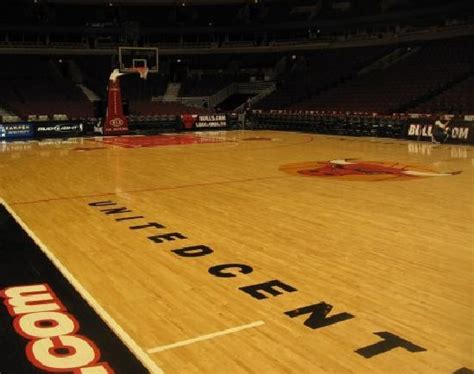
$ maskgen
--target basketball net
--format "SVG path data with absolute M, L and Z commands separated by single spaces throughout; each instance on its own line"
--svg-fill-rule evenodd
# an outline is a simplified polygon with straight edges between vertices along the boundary
M 134 70 L 132 71 L 139 73 L 141 78 L 142 79 L 146 80 L 149 70 L 147 67 L 136 67 L 132 69 Z

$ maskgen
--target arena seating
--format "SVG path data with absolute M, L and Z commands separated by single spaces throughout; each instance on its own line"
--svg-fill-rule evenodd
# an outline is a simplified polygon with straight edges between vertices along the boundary
M 232 55 L 209 56 L 196 59 L 189 57 L 188 71 L 192 79 L 182 77 L 181 96 L 209 96 L 232 83 L 276 66 L 283 72 L 277 90 L 256 104 L 254 109 L 281 109 L 347 112 L 362 112 L 388 114 L 401 111 L 470 113 L 474 110 L 473 95 L 474 38 L 465 37 L 406 45 L 402 48 L 413 48 L 407 56 L 384 69 L 372 70 L 362 74 L 361 70 L 399 46 L 388 46 L 330 49 L 290 54 Z M 71 56 L 60 59 L 43 56 L 3 56 L 0 60 L 0 103 L 8 110 L 24 118 L 31 114 L 42 115 L 64 114 L 71 118 L 94 117 L 93 105 L 74 83 L 66 62 L 73 60 L 81 72 L 84 84 L 105 101 L 108 76 L 116 63 L 110 56 Z M 123 97 L 130 102 L 130 113 L 137 115 L 152 115 L 207 112 L 179 104 L 157 104 L 151 98 L 163 96 L 174 68 L 172 59 L 165 56 L 163 73 L 150 74 L 145 82 L 137 74 L 127 75 L 121 78 Z M 286 68 L 279 63 L 284 57 L 287 61 Z
M 160 74 L 149 74 L 146 80 L 141 79 L 138 74 L 132 74 L 121 77 L 121 85 L 123 97 L 129 100 L 142 101 L 150 101 L 152 97 L 159 96 L 163 96 L 167 87 L 168 79 Z
M 161 102 L 141 101 L 130 101 L 129 107 L 130 115 L 134 116 L 143 115 L 169 115 L 192 114 L 207 114 L 212 111 L 208 109 L 195 107 L 191 107 L 184 105 L 180 103 L 165 103 Z
M 275 66 L 275 64 L 285 55 L 282 53 L 265 53 L 261 54 L 243 54 L 239 55 L 237 60 L 239 68 L 244 69 L 258 69 L 271 68 Z
M 405 120 L 398 116 L 379 116 L 375 117 L 370 115 L 353 115 L 306 112 L 291 112 L 281 111 L 261 112 L 257 111 L 250 114 L 250 119 L 247 124 L 247 128 L 259 130 L 299 131 L 338 135 L 388 137 L 398 138 L 403 136 L 404 132 Z
M 474 76 L 471 76 L 464 80 L 426 102 L 415 107 L 412 111 L 418 113 L 449 113 L 453 114 L 474 113 Z
M 181 87 L 181 91 L 180 96 L 208 96 L 213 94 L 229 85 L 234 81 L 234 77 L 230 75 L 224 74 L 206 74 L 199 77 L 193 77 L 186 79 L 183 83 Z
M 84 83 L 87 87 L 94 91 L 99 97 L 104 98 L 106 97 L 108 79 L 114 67 L 117 63 L 112 61 L 111 56 L 79 56 L 74 58 L 74 60 L 78 65 L 83 73 Z
M 26 59 L 21 56 L 8 56 L 2 58 L 0 62 L 0 81 L 2 88 L 0 92 L 0 101 L 7 108 L 16 114 L 25 119 L 30 115 L 47 115 L 51 119 L 54 114 L 64 114 L 71 118 L 87 118 L 94 117 L 94 106 L 71 80 L 63 77 L 57 68 L 59 63 L 44 57 L 30 57 Z M 177 103 L 158 103 L 150 101 L 153 96 L 162 96 L 165 91 L 168 80 L 163 75 L 151 73 L 146 81 L 140 79 L 139 74 L 131 74 L 122 77 L 121 85 L 124 99 L 129 100 L 129 110 L 132 115 L 162 115 L 188 113 L 202 114 L 211 112 L 205 109 L 190 107 Z M 106 99 L 108 78 L 112 68 L 110 57 L 92 56 L 75 58 L 84 75 L 84 84 L 98 94 L 102 99 Z
M 327 89 L 337 83 L 352 76 L 362 67 L 374 60 L 382 56 L 390 50 L 390 47 L 366 47 L 364 48 L 355 48 L 328 50 L 324 50 L 304 55 L 295 55 L 294 60 L 289 59 L 290 67 L 290 74 L 286 76 L 279 89 L 258 103 L 255 108 L 262 109 L 272 109 L 285 108 L 302 101 L 322 90 Z
M 45 115 L 64 114 L 71 118 L 78 118 L 91 117 L 93 113 L 93 106 L 79 88 L 71 81 L 62 76 L 59 62 L 46 57 L 3 56 L 0 60 L 0 82 L 2 89 L 0 93 L 0 100 L 9 109 L 21 117 L 26 118 L 30 115 Z
M 292 107 L 292 109 L 388 113 L 408 110 L 411 104 L 416 102 L 422 97 L 438 90 L 450 82 L 467 73 L 472 67 L 474 63 L 474 40 L 470 38 L 455 39 L 433 42 L 423 46 L 415 53 L 383 70 L 376 70 L 356 77 L 330 90 L 314 96 L 308 100 Z

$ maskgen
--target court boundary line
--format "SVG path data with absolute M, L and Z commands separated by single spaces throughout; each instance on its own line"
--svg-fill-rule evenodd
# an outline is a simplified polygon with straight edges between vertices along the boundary
M 40 249 L 68 281 L 81 296 L 106 324 L 117 336 L 137 359 L 153 374 L 164 374 L 164 372 L 150 357 L 123 329 L 110 315 L 94 298 L 50 250 L 36 235 L 20 217 L 16 213 L 9 205 L 6 201 L 0 198 L 0 204 L 3 204 L 7 210 L 33 241 L 37 244 Z
M 261 320 L 260 321 L 256 321 L 249 324 L 239 326 L 232 328 L 227 329 L 213 333 L 203 335 L 193 338 L 185 340 L 170 344 L 148 349 L 147 352 L 151 354 L 165 351 L 171 349 L 186 346 L 198 342 L 212 339 L 218 337 L 238 332 L 244 330 L 260 326 L 266 323 Z

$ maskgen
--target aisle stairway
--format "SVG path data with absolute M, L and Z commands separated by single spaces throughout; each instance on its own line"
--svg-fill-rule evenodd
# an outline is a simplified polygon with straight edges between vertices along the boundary
M 181 84 L 179 83 L 172 83 L 172 82 L 168 84 L 167 88 L 163 97 L 163 101 L 166 102 L 176 102 L 181 88 Z
M 4 108 L 5 107 L 0 106 L 0 122 L 10 122 L 18 120 L 20 118 L 13 113 Z

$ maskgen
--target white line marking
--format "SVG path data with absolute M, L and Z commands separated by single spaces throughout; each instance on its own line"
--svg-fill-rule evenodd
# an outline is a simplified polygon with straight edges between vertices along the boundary
M 149 353 L 155 353 L 160 352 L 178 347 L 189 345 L 197 342 L 206 340 L 225 335 L 237 332 L 262 325 L 266 322 L 262 321 L 257 321 L 252 323 L 228 329 L 218 332 L 200 336 L 190 339 L 171 344 L 158 347 L 152 348 L 147 351 Z
M 40 248 L 43 252 L 58 269 L 84 299 L 115 333 L 143 365 L 153 374 L 163 374 L 163 371 L 144 351 L 103 308 L 67 269 L 60 261 L 34 233 L 3 199 L 0 199 L 0 203 L 4 205 L 9 212 Z

